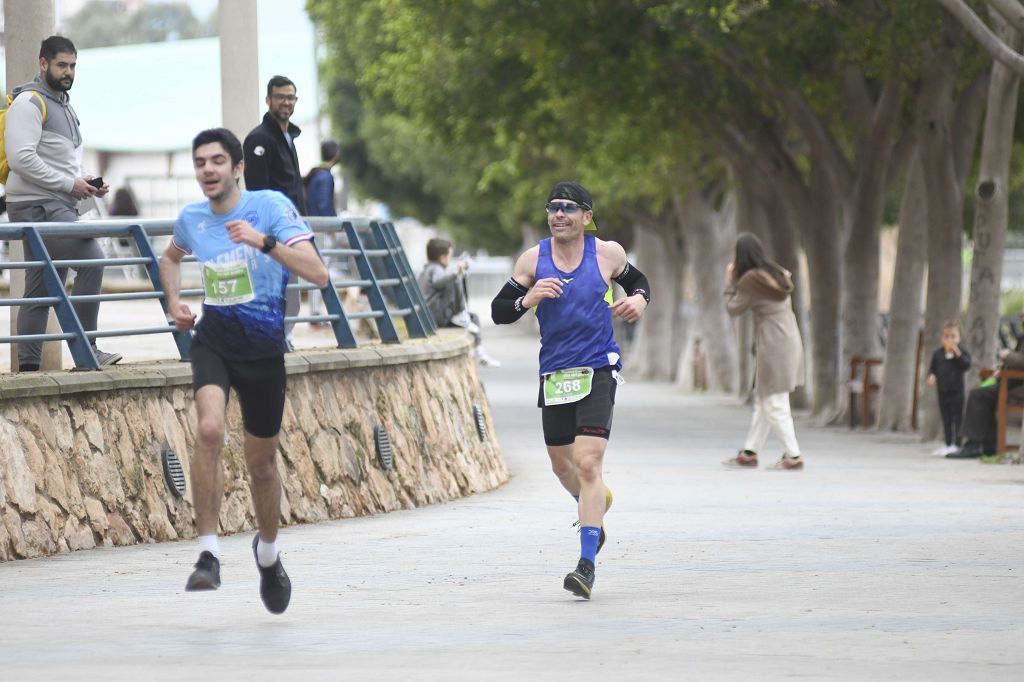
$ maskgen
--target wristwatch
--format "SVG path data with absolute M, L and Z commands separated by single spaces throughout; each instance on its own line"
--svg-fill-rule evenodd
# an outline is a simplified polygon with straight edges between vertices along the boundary
M 270 235 L 266 235 L 263 240 L 263 245 L 260 251 L 265 254 L 269 254 L 272 249 L 277 245 L 277 239 Z

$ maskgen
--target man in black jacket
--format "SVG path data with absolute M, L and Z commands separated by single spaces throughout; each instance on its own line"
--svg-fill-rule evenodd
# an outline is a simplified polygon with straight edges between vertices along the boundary
M 302 131 L 290 122 L 297 100 L 295 84 L 285 76 L 276 75 L 270 79 L 267 86 L 266 102 L 268 109 L 261 124 L 252 130 L 245 139 L 243 144 L 245 185 L 248 190 L 272 189 L 282 193 L 290 199 L 302 216 L 309 215 L 305 199 L 303 177 L 300 171 L 294 140 Z M 289 289 L 286 293 L 286 316 L 298 315 L 300 304 L 300 291 Z M 290 323 L 285 325 L 288 345 L 292 349 L 291 333 L 295 323 Z M 295 280 L 292 274 L 289 283 Z

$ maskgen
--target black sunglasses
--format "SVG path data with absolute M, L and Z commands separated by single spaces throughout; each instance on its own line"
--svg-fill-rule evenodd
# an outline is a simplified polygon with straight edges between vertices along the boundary
M 580 205 L 573 203 L 550 202 L 545 205 L 547 213 L 554 215 L 560 210 L 566 215 L 570 215 L 582 209 Z

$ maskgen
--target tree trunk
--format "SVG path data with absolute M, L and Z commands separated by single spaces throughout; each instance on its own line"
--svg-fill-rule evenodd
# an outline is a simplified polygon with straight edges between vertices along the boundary
M 990 80 L 982 143 L 974 222 L 974 247 L 967 326 L 964 334 L 967 348 L 972 355 L 974 368 L 996 367 L 996 343 L 999 318 L 999 299 L 1008 215 L 1009 173 L 1018 95 L 1019 77 L 1002 63 L 994 62 Z M 989 12 L 1002 40 L 1017 51 L 1021 35 L 995 12 Z M 977 372 L 971 372 L 969 378 L 977 378 Z
M 878 357 L 880 353 L 878 304 L 879 294 L 880 246 L 880 225 L 884 208 L 885 190 L 885 171 L 891 153 L 902 103 L 899 85 L 891 82 L 886 84 L 875 111 L 869 132 L 861 147 L 856 179 L 849 206 L 849 222 L 844 259 L 846 281 L 857 285 L 843 288 L 843 368 L 848 368 L 853 357 L 867 358 Z M 849 410 L 844 399 L 839 402 Z
M 961 303 L 962 259 L 962 189 L 957 180 L 953 151 L 953 141 L 950 127 L 954 78 L 953 64 L 946 59 L 938 59 L 928 70 L 925 76 L 922 97 L 920 150 L 927 196 L 927 213 L 929 225 L 928 250 L 928 276 L 924 338 L 925 347 L 937 346 L 944 322 L 959 319 Z M 932 441 L 938 434 L 941 427 L 936 401 L 924 400 L 922 404 L 921 434 L 923 439 Z
M 879 402 L 877 426 L 879 430 L 911 430 L 917 340 L 921 327 L 922 290 L 927 253 L 928 226 L 923 171 L 919 158 L 916 154 L 909 169 L 900 207 L 897 253 L 890 304 L 890 325 L 884 357 L 884 371 Z
M 638 265 L 648 277 L 654 296 L 651 304 L 637 326 L 631 350 L 625 360 L 625 368 L 636 378 L 671 382 L 675 380 L 679 364 L 678 359 L 681 343 L 679 338 L 684 332 L 680 311 L 679 283 L 685 274 L 685 255 L 678 229 L 674 224 L 668 223 L 654 228 L 647 225 L 636 225 L 634 248 Z
M 724 274 L 727 263 L 731 261 L 735 235 L 731 232 L 732 221 L 717 213 L 700 191 L 694 188 L 681 199 L 676 199 L 680 219 L 685 228 L 690 254 L 690 263 L 696 284 L 696 301 L 702 346 L 708 362 L 710 389 L 732 392 L 738 384 L 736 361 L 737 349 L 724 299 Z
M 813 394 L 812 415 L 830 421 L 834 416 L 841 376 L 845 379 L 845 374 L 839 366 L 841 354 L 840 322 L 843 264 L 840 249 L 840 212 L 837 193 L 825 173 L 813 168 L 811 172 L 811 198 L 804 207 L 790 207 L 801 215 L 801 231 L 808 262 L 810 295 L 812 372 L 809 378 Z

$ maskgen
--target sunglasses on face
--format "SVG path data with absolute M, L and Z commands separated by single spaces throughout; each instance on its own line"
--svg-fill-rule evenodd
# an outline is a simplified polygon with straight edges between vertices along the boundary
M 582 207 L 574 203 L 550 202 L 545 205 L 547 213 L 554 215 L 560 210 L 566 215 L 570 215 L 582 209 Z

